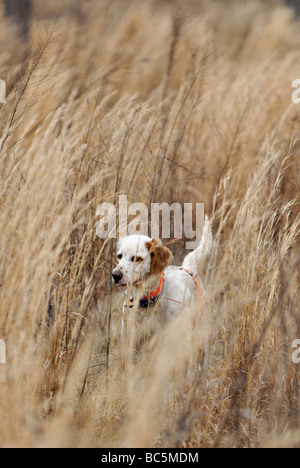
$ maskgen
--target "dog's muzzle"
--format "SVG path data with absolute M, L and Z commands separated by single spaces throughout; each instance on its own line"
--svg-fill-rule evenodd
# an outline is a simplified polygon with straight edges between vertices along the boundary
M 121 281 L 123 277 L 123 273 L 118 269 L 115 269 L 112 274 L 112 277 L 115 284 L 120 284 L 118 285 L 122 284 L 119 282 Z

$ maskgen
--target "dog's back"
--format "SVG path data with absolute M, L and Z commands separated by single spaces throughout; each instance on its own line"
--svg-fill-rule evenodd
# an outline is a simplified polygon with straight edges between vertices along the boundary
M 165 287 L 161 305 L 167 320 L 179 314 L 183 306 L 189 305 L 194 298 L 199 303 L 203 302 L 204 292 L 202 281 L 199 279 L 198 274 L 201 263 L 208 255 L 211 250 L 213 242 L 213 238 L 209 220 L 206 215 L 202 238 L 197 249 L 187 255 L 184 260 L 181 267 L 175 266 L 171 266 L 167 267 L 164 273 L 165 283 Z

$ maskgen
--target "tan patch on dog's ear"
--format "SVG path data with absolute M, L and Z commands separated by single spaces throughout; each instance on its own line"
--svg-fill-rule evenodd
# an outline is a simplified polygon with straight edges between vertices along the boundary
M 163 246 L 160 240 L 156 239 L 152 239 L 151 241 L 146 243 L 148 249 L 151 256 L 151 274 L 156 275 L 162 273 L 168 264 L 172 255 L 171 251 L 166 247 Z

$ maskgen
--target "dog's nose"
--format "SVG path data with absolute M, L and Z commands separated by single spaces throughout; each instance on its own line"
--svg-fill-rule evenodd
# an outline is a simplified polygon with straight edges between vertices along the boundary
M 112 274 L 113 279 L 115 284 L 118 284 L 123 277 L 123 275 L 121 271 L 119 270 L 114 270 Z

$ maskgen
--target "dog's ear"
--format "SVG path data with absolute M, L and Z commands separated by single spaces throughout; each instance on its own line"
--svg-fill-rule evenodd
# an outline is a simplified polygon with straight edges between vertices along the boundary
M 171 251 L 166 247 L 163 246 L 160 240 L 156 239 L 152 239 L 152 240 L 146 243 L 148 249 L 151 257 L 151 274 L 155 275 L 162 273 L 168 264 L 172 255 Z

